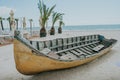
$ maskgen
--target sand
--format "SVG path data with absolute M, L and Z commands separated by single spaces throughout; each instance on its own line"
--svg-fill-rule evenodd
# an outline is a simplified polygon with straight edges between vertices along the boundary
M 55 71 L 43 72 L 37 75 L 28 76 L 20 74 L 16 69 L 15 67 L 13 51 L 13 44 L 1 47 L 0 48 L 0 80 L 120 80 L 120 58 L 119 60 L 120 56 L 120 39 L 119 34 L 120 36 L 120 30 L 107 30 L 109 31 L 103 30 L 99 30 L 97 31 L 67 31 L 62 34 L 64 34 L 68 36 L 80 35 L 97 34 L 101 34 L 108 38 L 114 38 L 118 40 L 117 44 L 113 47 L 111 51 L 107 54 L 89 63 L 85 64 L 84 65 L 69 69 L 59 70 Z M 62 35 L 58 35 L 56 36 L 60 36 Z

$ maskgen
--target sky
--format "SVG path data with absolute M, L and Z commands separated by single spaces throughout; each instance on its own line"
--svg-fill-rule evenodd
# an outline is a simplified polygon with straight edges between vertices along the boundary
M 48 7 L 50 7 L 56 4 L 54 11 L 60 12 L 65 14 L 63 18 L 65 25 L 95 25 L 112 24 L 120 24 L 120 0 L 43 0 Z M 39 19 L 40 15 L 37 3 L 38 3 L 38 0 L 0 0 L 0 16 L 5 18 L 9 17 L 9 14 L 10 10 L 13 10 L 15 15 L 14 16 L 15 18 L 19 18 L 22 19 L 22 17 L 26 17 L 26 21 L 27 20 L 32 18 L 34 21 L 34 26 L 39 26 Z M 51 25 L 51 21 L 50 20 L 48 24 Z M 30 23 L 28 22 L 27 22 L 28 24 Z

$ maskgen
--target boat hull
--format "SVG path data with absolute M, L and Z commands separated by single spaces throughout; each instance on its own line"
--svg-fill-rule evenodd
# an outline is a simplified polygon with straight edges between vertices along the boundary
M 45 71 L 55 70 L 69 68 L 81 65 L 89 62 L 101 56 L 102 55 L 107 53 L 112 47 L 112 46 L 109 47 L 105 49 L 93 56 L 82 60 L 77 60 L 69 62 L 61 61 L 53 59 L 52 59 L 48 57 L 37 55 L 33 53 L 32 53 L 31 49 L 30 49 L 25 45 L 19 41 L 15 39 L 14 42 L 14 56 L 17 70 L 21 73 L 27 75 L 31 75 L 39 73 Z

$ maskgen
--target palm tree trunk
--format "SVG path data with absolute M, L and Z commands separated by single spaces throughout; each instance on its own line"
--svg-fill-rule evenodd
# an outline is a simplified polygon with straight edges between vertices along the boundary
M 46 31 L 45 27 L 42 27 L 40 30 L 40 37 L 46 37 L 47 34 Z
M 12 29 L 11 24 L 9 19 L 9 21 L 10 31 L 12 31 Z
M 30 20 L 30 32 L 32 36 L 32 22 Z
M 1 26 L 2 30 L 4 30 L 3 23 L 3 21 L 1 21 Z
M 54 26 L 52 26 L 50 31 L 50 35 L 55 35 L 55 30 Z
M 9 23 L 10 31 L 12 31 L 10 19 L 10 17 L 7 18 L 7 19 Z
M 16 21 L 16 28 L 18 31 L 18 21 Z
M 58 29 L 58 33 L 61 34 L 62 32 L 62 27 L 59 27 Z

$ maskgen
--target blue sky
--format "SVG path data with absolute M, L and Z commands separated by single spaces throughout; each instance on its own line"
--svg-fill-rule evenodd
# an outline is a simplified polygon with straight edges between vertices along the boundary
M 56 6 L 55 11 L 61 12 L 66 14 L 64 16 L 64 21 L 66 25 L 90 25 L 107 24 L 120 24 L 120 0 L 43 0 L 48 6 L 52 6 L 52 5 L 56 4 Z M 37 2 L 38 4 L 38 0 L 0 0 L 0 16 L 4 17 L 8 17 L 10 9 L 13 9 L 15 13 L 15 17 L 22 18 L 22 17 L 26 17 L 26 19 L 32 18 L 34 21 L 35 26 L 37 26 L 39 25 L 38 20 L 40 15 L 39 12 Z M 49 24 L 50 26 L 50 23 Z

